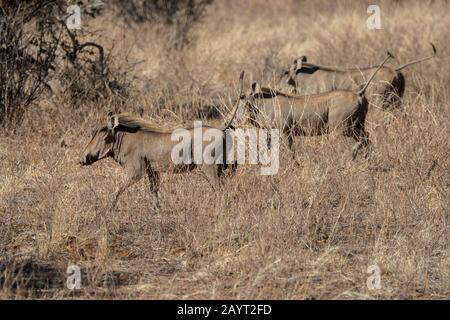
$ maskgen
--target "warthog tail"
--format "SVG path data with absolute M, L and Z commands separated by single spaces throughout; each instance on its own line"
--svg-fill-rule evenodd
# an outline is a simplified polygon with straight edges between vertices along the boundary
M 356 93 L 360 96 L 361 96 L 364 94 L 371 81 L 372 81 L 376 74 L 390 58 L 393 58 L 393 56 L 388 50 L 387 52 L 387 56 L 384 60 L 378 67 L 374 72 L 372 75 L 361 90 Z
M 240 75 L 239 82 L 239 95 L 234 107 L 234 109 L 232 115 L 230 119 L 226 125 L 223 129 L 223 131 L 224 131 L 230 127 L 237 113 L 242 95 L 243 95 L 243 87 L 244 71 L 242 71 Z
M 427 57 L 412 61 L 401 66 L 395 69 L 397 72 L 411 65 L 419 63 L 433 58 L 436 56 L 436 49 L 433 43 L 430 43 L 432 47 L 433 53 L 432 55 Z

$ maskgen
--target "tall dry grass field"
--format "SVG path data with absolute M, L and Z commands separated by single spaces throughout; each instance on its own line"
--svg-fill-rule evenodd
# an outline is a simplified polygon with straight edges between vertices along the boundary
M 147 24 L 127 24 L 105 4 L 105 14 L 82 25 L 97 32 L 99 42 L 116 54 L 115 64 L 134 64 L 132 95 L 123 102 L 107 99 L 75 106 L 63 92 L 39 101 L 27 111 L 20 126 L 0 132 L 0 298 L 275 299 L 305 299 L 450 298 L 450 38 L 449 1 L 380 1 L 382 30 L 369 30 L 366 26 L 368 1 L 227 1 L 215 0 L 189 34 L 189 43 L 181 50 L 166 50 L 164 31 Z M 371 158 L 351 160 L 351 142 L 338 135 L 296 138 L 298 166 L 293 162 L 284 146 L 280 150 L 280 170 L 275 176 L 261 176 L 256 165 L 240 165 L 235 176 L 226 180 L 222 190 L 213 192 L 199 170 L 180 175 L 163 174 L 159 210 L 144 179 L 124 193 L 113 211 L 107 210 L 113 191 L 125 176 L 121 167 L 110 158 L 81 168 L 77 163 L 94 127 L 105 123 L 108 110 L 139 113 L 162 124 L 190 124 L 197 116 L 200 102 L 223 101 L 220 111 L 226 116 L 236 93 L 239 71 L 246 70 L 245 88 L 249 88 L 251 81 L 266 83 L 297 56 L 306 55 L 311 62 L 329 65 L 360 66 L 380 63 L 388 49 L 397 57 L 389 64 L 397 65 L 430 54 L 429 41 L 436 45 L 438 56 L 434 59 L 405 69 L 406 90 L 402 108 L 388 113 L 372 106 L 366 119 L 374 149 Z M 69 265 L 78 265 L 82 272 L 82 288 L 73 292 L 66 288 L 66 270 Z M 381 290 L 369 290 L 367 267 L 376 264 L 381 268 Z

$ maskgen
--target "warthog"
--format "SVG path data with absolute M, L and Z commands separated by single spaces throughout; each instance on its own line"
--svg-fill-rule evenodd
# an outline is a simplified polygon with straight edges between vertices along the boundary
M 283 138 L 295 157 L 293 145 L 293 137 L 297 135 L 312 136 L 326 134 L 341 126 L 344 136 L 353 137 L 357 142 L 353 148 L 353 158 L 354 160 L 360 148 L 369 144 L 368 134 L 365 130 L 365 120 L 368 109 L 368 104 L 365 94 L 367 88 L 378 72 L 392 55 L 388 52 L 386 58 L 372 74 L 362 89 L 356 92 L 348 90 L 341 90 L 309 95 L 292 95 L 268 88 L 262 88 L 258 91 L 254 82 L 250 93 L 241 98 L 241 103 L 251 124 L 260 127 L 278 128 L 282 133 Z
M 227 162 L 226 155 L 225 130 L 230 127 L 239 105 L 239 99 L 234 107 L 232 115 L 225 127 L 219 129 L 203 125 L 199 127 L 185 129 L 192 138 L 188 140 L 189 145 L 183 145 L 183 150 L 189 150 L 181 155 L 183 162 L 179 165 L 172 160 L 172 151 L 175 145 L 179 145 L 180 141 L 172 141 L 172 131 L 162 129 L 141 118 L 126 114 L 118 114 L 108 113 L 107 120 L 107 125 L 100 127 L 93 132 L 91 140 L 84 150 L 80 161 L 81 165 L 90 165 L 104 158 L 111 157 L 123 167 L 127 174 L 126 180 L 114 191 L 112 207 L 114 207 L 121 193 L 142 178 L 146 173 L 150 183 L 150 190 L 155 196 L 158 205 L 158 192 L 160 179 L 159 172 L 173 172 L 178 173 L 190 171 L 199 165 L 214 189 L 219 185 L 222 172 L 230 166 Z M 194 150 L 202 150 L 202 155 L 206 146 L 211 150 L 221 150 L 212 156 L 215 161 L 211 164 L 204 163 L 197 165 L 191 161 Z M 201 130 L 203 135 L 207 130 L 209 135 L 222 138 L 206 143 L 193 138 L 194 130 Z M 240 78 L 240 88 L 242 96 L 243 79 L 244 73 L 242 72 Z
M 308 63 L 306 56 L 301 56 L 293 62 L 287 70 L 283 71 L 276 85 L 278 90 L 300 94 L 311 94 L 335 90 L 354 90 L 362 86 L 377 67 L 373 66 L 360 68 L 347 68 L 326 66 Z M 436 54 L 436 50 L 435 45 L 431 44 L 433 52 L 431 56 L 419 59 L 405 64 L 396 68 L 385 66 L 378 72 L 374 80 L 374 83 L 368 91 L 368 96 L 381 97 L 381 107 L 384 109 L 395 108 L 399 106 L 405 90 L 405 78 L 401 70 L 407 67 L 433 58 Z

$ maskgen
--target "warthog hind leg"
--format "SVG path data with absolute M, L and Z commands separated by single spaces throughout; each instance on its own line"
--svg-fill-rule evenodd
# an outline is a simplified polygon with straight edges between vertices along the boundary
M 370 154 L 369 145 L 370 147 L 369 133 L 363 130 L 361 130 L 359 135 L 354 138 L 358 141 L 357 142 L 352 148 L 352 158 L 354 161 L 359 151 L 363 146 L 366 150 L 365 155 L 366 160 L 369 156 Z
M 160 205 L 158 193 L 160 185 L 160 177 L 159 172 L 155 171 L 148 165 L 146 171 L 149 181 L 150 187 L 150 191 L 154 194 L 155 198 L 155 204 L 157 209 L 159 209 Z
M 216 190 L 220 187 L 219 169 L 218 165 L 213 164 L 211 165 L 203 164 L 201 168 L 201 169 L 204 173 L 208 181 L 211 185 L 214 190 Z
M 284 142 L 287 146 L 289 150 L 290 154 L 291 157 L 294 162 L 295 165 L 298 166 L 300 165 L 296 158 L 296 155 L 294 141 L 294 134 L 290 129 L 289 131 L 285 131 L 282 136 L 282 138 Z

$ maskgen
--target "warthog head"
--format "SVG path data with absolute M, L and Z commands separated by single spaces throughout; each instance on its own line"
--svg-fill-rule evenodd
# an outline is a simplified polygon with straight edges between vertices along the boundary
M 108 125 L 95 130 L 92 135 L 91 140 L 85 148 L 80 161 L 80 165 L 90 165 L 95 162 L 104 158 L 112 155 L 112 151 L 115 140 L 115 135 L 114 130 L 119 124 L 117 116 L 110 113 L 108 115 Z
M 302 70 L 303 64 L 307 62 L 307 57 L 305 56 L 301 56 L 296 59 L 292 63 L 287 70 L 283 71 L 278 80 L 278 85 L 283 79 L 284 78 L 287 85 L 292 87 L 296 87 L 296 75 L 301 68 Z

